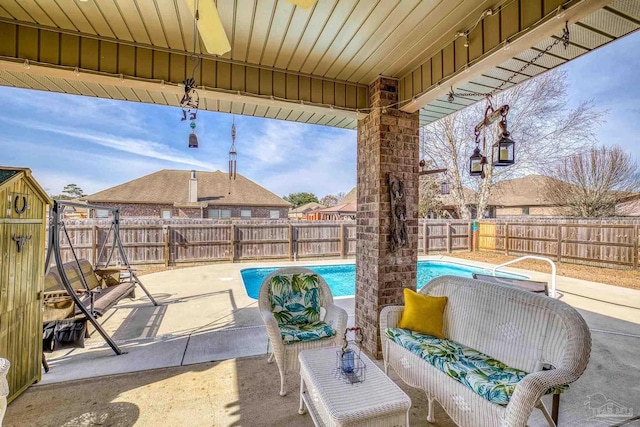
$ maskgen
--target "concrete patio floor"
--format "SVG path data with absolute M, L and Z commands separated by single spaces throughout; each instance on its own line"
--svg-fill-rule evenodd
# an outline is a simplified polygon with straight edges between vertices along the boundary
M 52 426 L 107 425 L 273 425 L 312 425 L 310 417 L 297 415 L 297 391 L 299 379 L 295 373 L 288 377 L 288 396 L 280 398 L 277 393 L 278 375 L 276 365 L 268 365 L 263 357 L 267 350 L 267 337 L 255 301 L 247 296 L 240 275 L 241 269 L 260 266 L 314 265 L 354 262 L 336 259 L 319 261 L 217 264 L 160 272 L 140 277 L 161 305 L 154 308 L 139 289 L 135 300 L 124 299 L 102 319 L 102 325 L 127 353 L 117 357 L 96 332 L 86 341 L 84 349 L 62 350 L 47 356 L 51 369 L 42 380 L 9 405 L 4 425 L 48 425 Z M 640 291 L 559 277 L 558 288 L 563 294 L 562 300 L 579 309 L 592 331 L 593 347 L 588 370 L 561 398 L 560 425 L 591 426 L 609 425 L 640 426 L 640 419 L 620 424 L 640 413 Z M 411 420 L 413 425 L 426 425 L 426 400 L 421 392 L 398 382 L 412 398 Z M 608 403 L 627 410 L 624 416 L 597 417 L 595 410 Z M 336 302 L 347 310 L 353 324 L 354 298 L 338 298 Z M 549 275 L 516 269 L 506 269 L 540 280 L 547 280 Z M 538 411 L 534 411 L 530 426 L 546 425 Z M 437 426 L 453 425 L 440 408 Z M 440 259 L 461 263 L 453 258 L 428 256 L 419 259 Z M 463 263 L 487 267 L 485 263 Z

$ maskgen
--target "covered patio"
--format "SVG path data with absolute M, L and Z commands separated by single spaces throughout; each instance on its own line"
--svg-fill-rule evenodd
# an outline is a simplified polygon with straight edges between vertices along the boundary
M 424 1 L 405 0 L 374 2 L 360 0 L 308 1 L 292 0 L 244 1 L 78 0 L 66 2 L 0 0 L 0 85 L 179 107 L 186 114 L 200 109 L 353 129 L 357 129 L 358 157 L 356 291 L 351 320 L 365 330 L 365 352 L 380 358 L 379 314 L 382 307 L 401 302 L 404 288 L 416 289 L 417 221 L 419 163 L 418 128 L 482 99 L 482 95 L 500 91 L 571 60 L 640 28 L 640 9 L 635 1 L 588 0 Z M 178 324 L 164 332 L 161 312 L 144 312 L 151 308 L 131 307 L 142 316 L 113 322 L 112 332 L 150 352 L 134 364 L 119 362 L 128 356 L 109 356 L 109 361 L 94 363 L 89 357 L 85 362 L 88 370 L 119 363 L 131 366 L 142 363 L 154 368 L 259 354 L 257 347 L 248 354 L 233 352 L 212 356 L 212 349 L 220 350 L 226 338 L 197 334 L 198 325 L 246 327 L 249 332 L 256 326 L 249 307 L 236 294 L 217 289 L 209 297 L 218 298 L 239 316 L 212 317 L 193 325 Z M 406 199 L 406 243 L 394 252 L 390 248 L 391 210 L 388 176 L 401 181 Z M 166 341 L 187 340 L 182 354 L 175 352 L 173 362 L 155 363 L 155 344 L 146 343 L 144 333 L 154 337 L 167 335 Z M 566 25 L 571 35 L 566 49 L 558 43 Z M 229 266 L 218 277 L 233 277 L 235 266 Z M 176 299 L 175 294 L 159 285 L 155 291 Z M 200 300 L 199 291 L 178 298 Z M 18 418 L 23 416 L 13 404 L 8 410 Z M 185 280 L 167 272 L 168 282 Z M 625 334 L 630 325 L 616 327 Z M 122 321 L 134 324 L 121 329 Z M 584 389 L 580 399 L 592 393 Z M 188 330 L 186 337 L 174 332 Z M 101 370 L 94 375 L 115 373 Z M 610 351 L 603 345 L 603 355 Z
M 276 366 L 266 362 L 267 335 L 255 300 L 247 296 L 240 272 L 244 268 L 298 265 L 302 263 L 271 262 L 267 263 L 225 263 L 171 270 L 142 276 L 145 284 L 162 305 L 155 308 L 141 292 L 135 300 L 124 299 L 101 323 L 127 353 L 117 357 L 97 332 L 85 342 L 85 348 L 61 350 L 47 356 L 51 369 L 37 385 L 31 387 L 8 407 L 4 426 L 33 425 L 89 425 L 92 421 L 122 425 L 185 425 L 186 418 L 195 421 L 189 425 L 313 425 L 310 417 L 297 415 L 299 378 L 290 374 L 287 384 L 289 394 L 283 398 L 278 395 L 279 376 Z M 635 351 L 639 337 L 637 333 L 640 293 L 634 290 L 560 277 L 557 288 L 564 293 L 562 300 L 577 308 L 587 321 L 592 331 L 593 348 L 589 369 L 561 398 L 560 423 L 568 426 L 599 425 L 586 401 L 595 391 L 628 408 L 634 408 L 637 403 L 631 391 L 640 381 Z M 427 408 L 424 392 L 405 385 L 391 369 L 391 376 L 411 398 L 410 423 L 424 426 Z M 349 324 L 353 324 L 355 317 L 354 297 L 339 297 L 336 302 L 349 313 Z M 454 426 L 441 408 L 436 406 L 436 426 Z M 528 275 L 537 280 L 549 280 L 548 274 L 515 269 L 509 271 Z M 546 425 L 539 411 L 534 411 L 530 426 Z M 336 260 L 305 261 L 304 265 L 333 265 Z M 421 259 L 461 262 L 451 257 L 429 256 Z M 269 413 L 262 423 L 252 424 L 252 420 Z M 470 261 L 468 265 L 491 266 Z

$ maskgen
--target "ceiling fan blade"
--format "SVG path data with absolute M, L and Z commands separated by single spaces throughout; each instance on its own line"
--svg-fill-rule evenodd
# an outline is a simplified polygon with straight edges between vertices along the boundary
M 313 6 L 316 1 L 317 0 L 287 0 L 297 6 L 305 9 L 309 9 L 312 5 Z
M 207 53 L 217 55 L 222 55 L 230 51 L 231 47 L 213 0 L 185 0 L 193 17 L 195 14 L 197 2 L 198 13 L 199 17 L 197 25 L 201 40 Z

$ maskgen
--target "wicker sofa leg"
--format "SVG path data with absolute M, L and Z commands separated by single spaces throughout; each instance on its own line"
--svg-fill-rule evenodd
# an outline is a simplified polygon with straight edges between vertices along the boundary
M 435 422 L 434 410 L 434 404 L 433 406 L 434 400 L 435 399 L 428 397 L 428 404 L 427 420 L 430 424 Z
M 557 425 L 557 418 L 553 419 L 552 415 L 549 412 L 542 401 L 543 400 L 539 400 L 536 406 L 541 411 L 547 422 L 550 427 L 556 427 Z M 560 396 L 558 395 L 554 395 L 554 399 L 553 404 L 552 411 L 553 413 L 556 407 L 556 400 L 555 396 Z
M 552 410 L 551 417 L 553 421 L 557 426 L 558 423 L 559 410 L 560 398 L 560 394 L 553 394 L 552 406 Z
M 268 355 L 268 357 L 267 362 L 269 363 L 273 363 L 274 359 L 275 356 L 273 352 Z

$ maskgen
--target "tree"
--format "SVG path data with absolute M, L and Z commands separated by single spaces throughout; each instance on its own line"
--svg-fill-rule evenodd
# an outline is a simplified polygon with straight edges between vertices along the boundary
M 344 198 L 345 194 L 344 192 L 340 192 L 336 194 L 335 195 L 331 194 L 326 195 L 320 199 L 320 203 L 325 206 L 328 207 L 334 206 L 336 205 Z
M 442 215 L 444 205 L 443 204 L 441 194 L 441 183 L 443 177 L 439 174 L 428 174 L 420 176 L 419 181 L 419 190 L 418 213 L 419 218 L 424 218 L 432 214 L 437 218 Z M 427 162 L 426 169 L 433 169 L 431 162 Z
M 51 196 L 54 198 L 64 200 L 68 200 L 77 198 L 85 196 L 84 192 L 77 184 L 72 183 L 65 186 L 60 194 L 56 196 Z
M 314 194 L 305 192 L 300 192 L 298 193 L 291 193 L 287 196 L 283 196 L 283 199 L 287 201 L 292 204 L 292 208 L 296 208 L 305 204 L 312 202 L 318 202 L 317 198 Z
M 422 156 L 438 167 L 447 168 L 452 199 L 456 205 L 461 218 L 470 219 L 473 213 L 465 203 L 463 189 L 465 185 L 476 190 L 477 219 L 482 218 L 487 208 L 493 184 L 500 180 L 541 171 L 551 159 L 573 155 L 591 147 L 595 143 L 594 128 L 601 120 L 603 113 L 596 110 L 591 102 L 583 102 L 573 109 L 567 108 L 567 78 L 565 70 L 553 70 L 522 83 L 493 97 L 491 101 L 496 109 L 505 104 L 509 104 L 508 129 L 516 143 L 516 164 L 506 168 L 492 167 L 491 147 L 500 136 L 497 124 L 486 129 L 486 133 L 480 135 L 480 148 L 488 160 L 485 170 L 485 179 L 468 176 L 469 157 L 475 147 L 474 128 L 484 117 L 485 103 L 477 103 L 420 129 Z
M 546 190 L 551 200 L 560 205 L 566 207 L 566 213 L 571 216 L 584 217 L 602 217 L 615 215 L 616 205 L 640 189 L 640 176 L 637 163 L 632 160 L 631 156 L 618 146 L 609 147 L 592 148 L 588 151 L 564 159 L 556 166 L 553 174 L 559 181 L 548 184 Z

